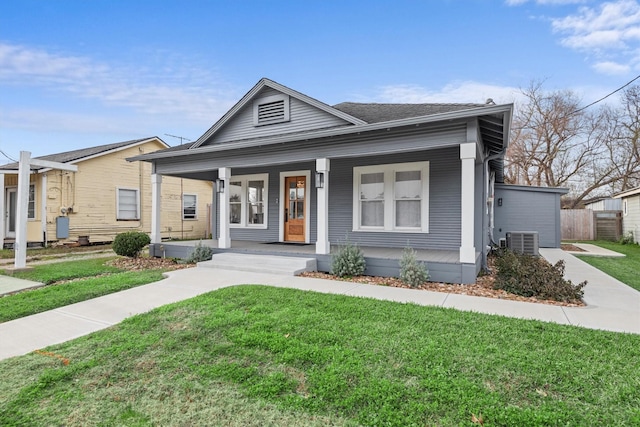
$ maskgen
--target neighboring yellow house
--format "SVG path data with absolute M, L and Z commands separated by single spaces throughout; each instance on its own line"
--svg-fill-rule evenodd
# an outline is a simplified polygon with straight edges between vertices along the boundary
M 151 164 L 144 162 L 129 162 L 124 159 L 138 155 L 168 148 L 167 144 L 158 137 L 144 138 L 39 157 L 37 159 L 78 166 L 78 172 L 70 172 L 41 167 L 31 169 L 28 208 L 27 241 L 31 246 L 48 242 L 78 242 L 85 244 L 112 241 L 117 234 L 128 231 L 151 232 Z M 164 176 L 161 197 L 161 234 L 164 239 L 187 239 L 208 238 L 211 232 L 210 210 L 213 187 L 211 182 Z M 15 238 L 18 171 L 18 163 L 0 166 L 0 186 L 3 190 L 3 198 L 0 202 L 4 215 L 0 215 L 0 244 L 11 243 Z

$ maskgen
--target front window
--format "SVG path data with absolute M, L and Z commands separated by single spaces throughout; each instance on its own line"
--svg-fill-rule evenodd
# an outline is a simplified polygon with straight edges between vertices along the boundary
M 183 220 L 192 220 L 197 219 L 197 195 L 191 194 L 183 194 Z
M 367 231 L 395 231 L 428 232 L 428 188 L 429 162 L 410 163 L 381 165 L 360 167 L 354 168 L 354 211 L 353 226 L 354 230 Z
M 139 220 L 139 191 L 135 189 L 117 188 L 117 220 Z
M 35 187 L 32 183 L 29 187 L 28 202 L 28 209 L 27 214 L 28 219 L 35 219 Z
M 268 174 L 260 174 L 258 175 L 234 176 L 229 180 L 229 219 L 231 227 L 244 227 L 267 228 L 267 219 L 266 217 L 268 197 Z

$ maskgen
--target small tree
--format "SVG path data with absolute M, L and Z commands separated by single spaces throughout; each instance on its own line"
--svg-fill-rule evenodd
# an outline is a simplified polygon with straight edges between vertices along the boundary
M 402 258 L 399 263 L 400 265 L 400 279 L 412 287 L 418 287 L 429 280 L 429 274 L 425 264 L 417 259 L 417 252 L 412 248 L 408 247 L 403 250 Z
M 122 256 L 131 257 L 135 258 L 139 256 L 143 248 L 150 243 L 150 238 L 146 233 L 134 231 L 118 234 L 113 241 L 112 247 L 115 253 Z

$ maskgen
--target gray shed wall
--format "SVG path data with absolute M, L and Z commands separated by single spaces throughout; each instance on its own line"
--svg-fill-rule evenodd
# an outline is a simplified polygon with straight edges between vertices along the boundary
M 558 189 L 535 187 L 513 186 L 502 184 L 495 184 L 495 217 L 494 239 L 496 243 L 501 238 L 505 238 L 507 232 L 516 231 L 537 231 L 539 235 L 539 247 L 556 248 L 560 247 L 561 241 L 560 210 L 560 198 L 562 194 L 567 192 L 562 189 Z M 502 206 L 499 206 L 499 199 L 502 199 Z

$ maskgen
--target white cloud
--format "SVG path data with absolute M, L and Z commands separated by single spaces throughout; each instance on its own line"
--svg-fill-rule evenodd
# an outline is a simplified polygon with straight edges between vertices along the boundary
M 432 90 L 416 85 L 391 85 L 382 87 L 379 92 L 375 97 L 375 102 L 402 103 L 484 103 L 488 98 L 492 98 L 496 103 L 508 103 L 512 102 L 518 97 L 519 89 L 513 87 L 488 84 L 470 81 L 463 81 L 448 84 L 441 89 L 437 90 Z
M 567 46 L 578 49 L 586 49 L 611 48 L 618 49 L 626 47 L 628 43 L 640 41 L 640 5 L 637 1 L 629 0 L 620 0 L 622 1 L 604 3 L 597 9 L 586 7 L 579 8 L 578 14 L 552 21 L 553 30 L 568 35 L 561 41 Z
M 200 69 L 183 69 L 166 71 L 162 73 L 155 69 L 144 70 L 139 67 L 115 66 L 95 62 L 89 58 L 52 53 L 28 47 L 0 42 L 0 84 L 23 87 L 37 87 L 44 88 L 52 92 L 68 92 L 79 98 L 96 100 L 105 106 L 130 108 L 136 112 L 149 115 L 160 115 L 179 116 L 186 121 L 210 124 L 214 122 L 234 103 L 237 97 L 236 91 L 228 89 L 227 85 L 211 73 Z
M 602 61 L 604 62 L 599 62 L 593 65 L 593 68 L 598 72 L 602 74 L 613 75 L 625 75 L 631 71 L 631 67 L 626 64 L 620 64 L 615 62 L 609 61 Z

